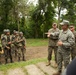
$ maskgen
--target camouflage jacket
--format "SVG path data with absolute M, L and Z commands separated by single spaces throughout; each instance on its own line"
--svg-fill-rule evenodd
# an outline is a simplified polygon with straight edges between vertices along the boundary
M 54 36 L 50 35 L 49 40 L 49 46 L 56 46 L 56 44 L 58 40 L 58 35 Z M 52 27 L 51 29 L 49 29 L 48 33 L 52 33 L 59 32 L 59 31 L 58 27 L 55 31 Z
M 26 41 L 25 43 L 25 37 L 19 37 L 19 45 L 21 46 L 25 46 Z
M 73 32 L 75 39 L 75 44 L 76 42 L 76 31 Z
M 59 35 L 59 37 L 58 41 L 62 41 L 63 43 L 63 45 L 62 46 L 58 46 L 58 49 L 59 51 L 70 50 L 70 46 L 71 48 L 75 43 L 75 39 L 73 33 L 68 29 L 65 31 L 62 30 L 58 33 L 59 32 L 51 34 L 54 36 Z
M 16 36 L 12 34 L 12 37 L 11 35 L 12 38 L 11 37 L 12 42 L 13 45 L 16 41 Z
M 7 36 L 5 35 L 3 38 L 2 42 L 2 46 L 4 49 L 7 45 L 8 46 Z M 9 40 L 11 43 L 11 34 L 9 37 L 10 40 Z

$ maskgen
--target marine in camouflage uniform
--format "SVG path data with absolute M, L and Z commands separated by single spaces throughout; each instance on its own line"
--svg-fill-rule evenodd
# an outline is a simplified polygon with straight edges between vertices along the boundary
M 70 27 L 69 27 L 72 32 L 73 32 L 75 39 L 75 45 L 71 47 L 71 59 L 73 60 L 76 56 L 76 33 L 74 25 L 70 25 Z
M 15 44 L 17 52 L 17 60 L 20 61 L 22 56 L 21 47 L 20 41 L 19 32 L 17 30 L 16 34 L 16 38 L 15 41 L 16 39 Z
M 4 47 L 2 45 L 4 42 L 4 38 L 6 35 L 6 33 L 7 29 L 4 29 L 3 32 L 3 34 L 1 34 L 1 51 L 2 49 L 0 56 L 2 60 L 2 58 L 5 59 L 4 56 Z
M 19 35 L 20 36 L 19 39 L 19 43 L 21 46 L 20 45 L 21 49 L 22 55 L 22 60 L 25 61 L 25 54 L 26 50 L 25 41 L 25 37 L 23 36 L 23 32 L 20 32 Z
M 3 32 L 3 34 L 1 34 L 1 41 L 3 38 L 6 34 L 6 29 L 4 29 Z
M 0 43 L 0 64 L 2 64 L 2 57 L 4 53 L 4 51 L 2 47 L 1 42 Z
M 53 74 L 54 75 L 60 75 L 62 71 L 62 62 L 64 62 L 64 67 L 66 68 L 70 61 L 70 51 L 71 53 L 70 47 L 74 45 L 75 43 L 75 39 L 73 34 L 69 29 L 69 22 L 65 20 L 64 19 L 62 23 L 60 23 L 62 27 L 62 31 L 61 29 L 60 33 L 51 34 L 54 35 L 52 36 L 59 35 L 59 39 L 57 43 L 58 47 L 57 54 L 57 58 L 58 68 L 58 72 Z
M 13 62 L 11 52 L 11 39 L 10 32 L 7 28 L 6 34 L 3 39 L 2 45 L 4 49 L 5 61 L 6 65 L 8 62 L 8 58 L 10 58 L 10 62 L 12 63 Z
M 3 32 L 3 34 L 1 34 L 1 45 L 3 41 L 7 31 L 7 29 L 4 29 Z
M 13 55 L 16 59 L 17 56 L 17 52 L 15 43 L 16 41 L 16 30 L 14 30 L 12 36 L 12 44 L 11 48 L 12 46 Z
M 57 25 L 56 23 L 53 23 L 52 27 L 48 32 L 49 34 L 46 36 L 49 38 L 48 51 L 48 64 L 45 66 L 49 66 L 50 64 L 50 62 L 52 58 L 52 53 L 54 49 L 55 61 L 55 66 L 57 62 L 57 45 L 56 45 L 58 40 L 58 36 L 54 36 L 50 35 L 50 33 L 58 32 L 59 32 L 59 28 L 58 30 Z

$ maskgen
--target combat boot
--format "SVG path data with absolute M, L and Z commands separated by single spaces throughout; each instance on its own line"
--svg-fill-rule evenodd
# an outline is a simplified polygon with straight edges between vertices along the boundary
M 58 66 L 56 62 L 54 65 L 54 68 L 57 68 Z
M 21 60 L 26 61 L 26 60 L 23 55 L 23 59 Z
M 13 61 L 14 60 L 10 59 L 10 62 L 13 63 Z
M 5 64 L 7 64 L 8 63 L 6 58 L 5 60 Z
M 20 62 L 20 57 L 18 57 L 18 62 Z
M 53 74 L 54 75 L 61 75 L 61 71 L 59 71 Z
M 49 60 L 48 63 L 45 65 L 48 66 L 51 64 Z

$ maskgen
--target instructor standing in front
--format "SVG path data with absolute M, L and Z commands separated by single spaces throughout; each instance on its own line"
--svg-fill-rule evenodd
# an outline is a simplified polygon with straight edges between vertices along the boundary
M 59 35 L 59 41 L 57 43 L 58 47 L 57 56 L 58 70 L 58 72 L 53 74 L 54 75 L 60 75 L 62 71 L 62 62 L 64 62 L 64 67 L 66 68 L 70 61 L 70 51 L 71 53 L 70 47 L 74 45 L 75 43 L 74 35 L 73 34 L 69 29 L 69 22 L 65 20 L 64 21 L 60 23 L 60 24 L 62 28 L 63 29 L 59 32 L 61 33 L 54 33 L 53 36 L 58 35 Z

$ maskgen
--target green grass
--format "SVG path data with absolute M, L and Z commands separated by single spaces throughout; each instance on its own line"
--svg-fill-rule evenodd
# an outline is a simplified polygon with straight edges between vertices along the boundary
M 5 72 L 9 69 L 20 68 L 21 66 L 21 68 L 28 65 L 33 64 L 35 64 L 39 62 L 43 62 L 44 60 L 44 62 L 48 60 L 45 58 L 37 58 L 39 59 L 34 59 L 24 62 L 26 61 L 12 63 L 4 65 L 0 65 L 0 71 L 4 71 Z
M 47 46 L 48 44 L 48 39 L 26 39 L 26 45 L 29 46 Z
M 25 62 L 21 61 L 22 62 L 17 62 L 4 65 L 0 65 L 0 71 L 4 71 L 5 72 L 9 69 L 11 69 L 21 67 L 21 68 L 28 65 L 33 64 L 35 64 L 39 62 L 47 61 L 47 58 L 37 58 L 39 59 L 35 59 L 29 60 Z M 47 46 L 48 44 L 48 39 L 26 39 L 27 45 L 25 45 L 29 47 L 36 46 Z
M 28 65 L 33 64 L 35 64 L 39 62 L 47 62 L 47 58 L 40 58 L 36 59 L 33 59 L 31 60 L 18 62 L 6 64 L 7 65 L 3 64 L 5 65 L 0 65 L 0 71 L 4 71 L 5 72 L 9 69 L 20 68 L 21 66 L 21 68 Z M 54 60 L 54 56 L 52 56 L 52 60 Z

